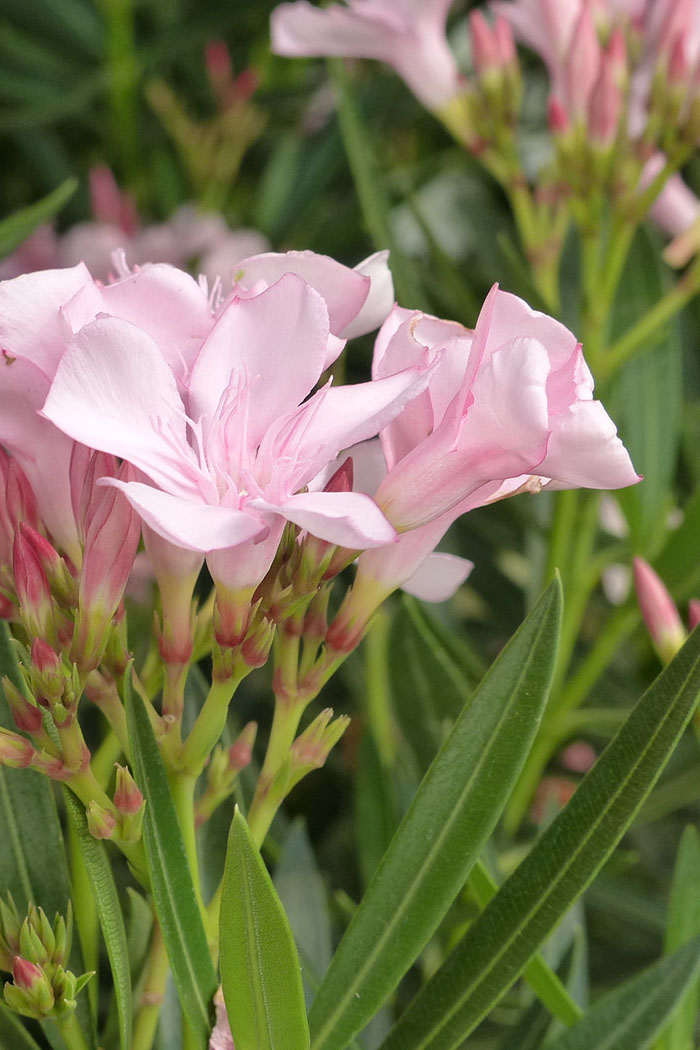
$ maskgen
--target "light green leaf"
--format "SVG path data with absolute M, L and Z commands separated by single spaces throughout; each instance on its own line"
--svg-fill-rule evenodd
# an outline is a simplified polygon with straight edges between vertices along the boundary
M 222 984 L 229 1022 L 237 1050 L 309 1050 L 309 1035 L 299 961 L 292 933 L 281 903 L 240 810 L 236 808 L 230 831 L 221 907 L 220 930 Z
M 155 906 L 161 926 L 171 967 L 183 1010 L 196 1039 L 204 1047 L 212 1028 L 210 1006 L 217 984 L 180 828 L 167 777 L 144 702 L 131 688 L 128 677 L 125 693 L 128 731 L 131 743 L 135 778 L 146 799 L 143 834 Z
M 351 1036 L 362 1028 L 384 1002 L 433 934 L 461 887 L 495 825 L 534 738 L 552 679 L 561 610 L 560 581 L 554 580 L 491 668 L 455 725 L 425 777 L 339 947 L 314 1002 L 310 1016 L 314 1050 L 343 1050 Z
M 698 890 L 698 876 L 700 872 L 700 836 L 695 826 L 689 825 L 684 830 L 678 851 L 669 904 L 664 950 L 669 953 L 683 946 L 693 938 L 697 940 L 700 934 L 700 894 Z M 700 1003 L 700 981 L 696 973 L 695 979 L 690 982 L 667 1029 L 659 1040 L 659 1050 L 685 1050 L 693 1045 L 693 1036 Z
M 646 1050 L 683 994 L 697 974 L 700 960 L 700 938 L 696 938 L 682 949 L 663 959 L 599 1000 L 582 1020 L 548 1046 L 546 1050 Z
M 0 222 L 0 258 L 7 256 L 34 232 L 36 228 L 50 220 L 59 211 L 75 192 L 78 184 L 77 179 L 69 178 L 40 201 L 9 216 Z
M 132 991 L 127 939 L 123 916 L 111 867 L 104 846 L 90 834 L 83 806 L 68 789 L 64 788 L 63 793 L 67 811 L 74 828 L 94 899 L 110 964 L 112 974 L 119 1026 L 120 1050 L 129 1050 L 131 1042 L 132 1010 Z
M 280 859 L 275 871 L 274 884 L 288 919 L 298 947 L 320 978 L 324 975 L 331 960 L 332 948 L 331 926 L 325 887 L 303 822 L 297 819 L 291 827 L 285 839 Z
M 643 696 L 566 807 L 560 813 L 398 1021 L 381 1050 L 452 1050 L 460 1045 L 516 979 L 527 962 L 611 854 L 662 770 L 692 713 L 700 688 L 700 631 L 695 631 L 678 655 Z

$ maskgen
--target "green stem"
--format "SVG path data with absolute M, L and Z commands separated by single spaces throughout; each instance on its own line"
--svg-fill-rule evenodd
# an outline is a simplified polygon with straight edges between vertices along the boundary
M 614 343 L 607 353 L 603 362 L 604 378 L 608 379 L 645 344 L 650 345 L 652 337 L 663 325 L 677 314 L 700 290 L 700 267 L 694 267 L 685 277 L 666 293 L 622 336 Z
M 93 772 L 98 783 L 102 786 L 106 786 L 112 773 L 114 765 L 123 753 L 122 743 L 112 730 L 108 731 L 98 749 L 94 752 L 91 763 Z
M 230 703 L 239 685 L 250 671 L 242 663 L 237 669 L 235 675 L 222 681 L 213 681 L 206 699 L 182 748 L 181 761 L 182 768 L 193 774 L 199 774 L 212 750 L 220 738 L 225 727 Z
M 565 580 L 568 575 L 569 551 L 572 534 L 576 526 L 579 495 L 578 490 L 572 489 L 555 493 L 555 504 L 548 555 L 543 583 L 545 586 L 552 578 L 557 569 Z
M 194 804 L 194 793 L 197 780 L 197 776 L 188 774 L 183 771 L 179 770 L 169 773 L 170 790 L 182 833 L 185 851 L 189 865 L 196 897 L 201 913 L 206 925 L 207 915 L 202 894 L 197 849 Z
M 102 6 L 107 24 L 107 60 L 113 136 L 118 155 L 127 178 L 135 178 L 140 167 L 138 125 L 138 65 L 136 53 L 132 0 L 102 0 Z
M 86 990 L 91 1005 L 93 1016 L 97 1016 L 98 1007 L 99 973 L 99 923 L 89 876 L 82 857 L 77 835 L 73 821 L 68 820 L 67 831 L 71 873 L 73 909 L 85 970 L 95 971 L 95 975 L 89 982 Z
M 161 929 L 155 917 L 145 981 L 142 991 L 139 1008 L 135 1018 L 130 1050 L 152 1050 L 169 971 L 169 963 Z
M 87 1042 L 74 1012 L 65 1020 L 60 1022 L 56 1022 L 68 1050 L 89 1050 Z
M 572 1026 L 582 1017 L 584 1012 L 571 996 L 559 977 L 549 966 L 540 954 L 532 957 L 523 972 L 525 979 L 540 1000 L 553 1016 L 568 1026 Z M 468 884 L 481 908 L 485 907 L 498 891 L 498 885 L 481 861 L 478 859 L 468 878 Z
M 276 698 L 272 727 L 264 762 L 258 780 L 254 797 L 248 815 L 248 825 L 256 844 L 260 849 L 280 802 L 279 792 L 271 792 L 272 785 L 288 757 L 307 701 L 303 700 L 289 701 Z

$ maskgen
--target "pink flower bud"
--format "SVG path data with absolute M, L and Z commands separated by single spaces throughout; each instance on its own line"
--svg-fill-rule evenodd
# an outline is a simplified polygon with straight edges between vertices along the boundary
M 220 39 L 209 41 L 205 47 L 205 64 L 208 77 L 213 93 L 220 105 L 224 105 L 227 99 L 227 95 L 232 82 L 232 68 L 230 54 L 226 43 Z
M 15 984 L 20 988 L 26 991 L 33 991 L 45 978 L 43 971 L 39 966 L 18 955 L 14 958 L 12 974 Z
M 116 764 L 116 783 L 114 795 L 114 805 L 121 814 L 133 814 L 139 812 L 143 806 L 144 798 L 127 767 Z
M 700 600 L 694 598 L 690 600 L 688 607 L 688 617 L 690 629 L 693 630 L 700 622 Z
M 601 58 L 601 49 L 593 16 L 591 0 L 584 0 L 580 16 L 574 29 L 566 59 L 563 74 L 567 110 L 571 117 L 583 117 L 587 111 L 592 90 L 599 75 Z
M 93 799 L 90 803 L 87 809 L 87 823 L 89 832 L 94 838 L 101 839 L 110 839 L 114 834 L 116 827 L 116 819 L 113 814 L 100 805 Z
M 32 683 L 39 698 L 45 700 L 50 704 L 62 698 L 65 689 L 66 679 L 61 659 L 51 646 L 44 639 L 37 638 L 32 642 L 31 653 L 31 673 Z
M 662 662 L 667 664 L 682 646 L 686 637 L 686 633 L 675 605 L 665 585 L 647 562 L 637 556 L 634 560 L 634 577 L 639 605 L 653 644 Z
M 72 509 L 80 538 L 84 543 L 87 530 L 98 506 L 103 502 L 105 495 L 103 488 L 98 488 L 96 483 L 101 477 L 117 477 L 117 462 L 113 455 L 102 452 L 96 452 L 83 445 L 75 443 L 71 457 L 69 471 Z
M 244 728 L 228 750 L 229 768 L 231 772 L 236 774 L 249 765 L 252 759 L 252 752 L 257 732 L 257 723 L 251 721 Z
M 27 522 L 21 522 L 20 530 L 33 549 L 45 573 L 50 585 L 59 599 L 68 604 L 74 604 L 77 599 L 77 588 L 74 580 L 64 560 L 49 541 Z
M 34 756 L 34 749 L 30 742 L 17 734 L 0 728 L 0 764 L 13 768 L 25 768 L 30 765 Z
M 579 740 L 571 743 L 562 751 L 559 757 L 562 766 L 570 772 L 586 773 L 595 763 L 597 756 L 595 751 L 590 744 L 583 740 Z
M 26 476 L 17 462 L 2 451 L 6 461 L 5 484 L 5 501 L 7 513 L 11 522 L 15 528 L 23 520 L 35 525 L 38 525 L 38 512 L 36 500 L 33 490 Z
M 494 25 L 494 31 L 500 66 L 517 65 L 517 54 L 515 42 L 512 29 L 509 21 L 504 16 L 499 14 L 496 18 Z
M 105 164 L 92 167 L 89 173 L 90 196 L 93 215 L 97 222 L 120 228 L 128 236 L 134 235 L 138 228 L 138 214 L 134 200 L 127 194 L 120 190 L 110 169 Z
M 349 492 L 353 490 L 354 470 L 352 457 L 349 455 L 324 486 L 324 491 L 329 492 Z
M 480 78 L 500 67 L 500 56 L 498 43 L 493 30 L 481 11 L 477 9 L 470 12 L 469 17 L 469 25 L 471 37 L 472 57 L 477 74 Z
M 15 534 L 13 546 L 13 571 L 15 588 L 19 605 L 20 616 L 27 632 L 32 637 L 53 637 L 55 633 L 53 622 L 53 603 L 48 580 L 34 549 L 19 529 Z
M 621 115 L 623 111 L 624 99 L 609 61 L 604 57 L 601 65 L 600 74 L 591 94 L 588 116 L 588 123 L 590 136 L 593 142 L 603 147 L 609 147 L 614 141 L 617 134 Z
M 32 734 L 38 732 L 42 727 L 43 722 L 41 709 L 31 702 L 27 698 L 6 676 L 2 677 L 2 688 L 11 711 L 14 723 L 18 730 Z
M 679 33 L 673 42 L 670 51 L 668 66 L 668 75 L 670 83 L 675 87 L 682 87 L 687 84 L 689 72 L 688 62 L 686 54 L 686 40 L 684 35 Z
M 241 655 L 246 666 L 252 668 L 263 667 L 267 661 L 275 634 L 275 623 L 263 617 L 257 625 L 248 633 L 241 647 Z
M 553 94 L 548 101 L 548 122 L 549 128 L 554 136 L 562 135 L 568 132 L 570 128 L 570 123 L 568 115 L 563 105 Z

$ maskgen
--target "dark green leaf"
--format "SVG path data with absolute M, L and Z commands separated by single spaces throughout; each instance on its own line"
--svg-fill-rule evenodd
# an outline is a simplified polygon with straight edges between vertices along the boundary
M 74 193 L 78 184 L 77 179 L 69 178 L 40 201 L 6 218 L 0 222 L 0 259 L 9 254 L 17 247 L 38 227 L 52 219 Z
M 398 1021 L 381 1050 L 450 1050 L 457 1048 L 515 980 L 533 954 L 602 866 L 628 827 L 673 750 L 695 706 L 700 688 L 700 631 L 695 631 L 676 657 L 634 707 L 629 716 L 564 810 L 559 814 L 450 955 Z
M 70 819 L 74 827 L 84 864 L 87 871 L 110 963 L 119 1024 L 120 1050 L 129 1050 L 131 1042 L 132 1010 L 132 988 L 126 932 L 122 912 L 112 871 L 104 846 L 90 834 L 83 806 L 68 789 L 64 788 L 64 799 Z
M 212 1028 L 210 1006 L 217 984 L 181 832 L 167 777 L 144 702 L 130 687 L 127 677 L 126 698 L 127 721 L 132 749 L 135 778 L 147 802 L 144 819 L 143 834 L 155 906 L 161 926 L 172 970 L 184 1013 L 196 1038 L 204 1046 Z
M 700 957 L 700 937 L 668 957 L 664 958 L 635 978 L 627 982 L 597 1002 L 583 1019 L 548 1046 L 546 1050 L 646 1050 L 696 974 Z
M 555 579 L 498 658 L 458 720 L 423 781 L 339 947 L 313 1005 L 310 1016 L 314 1050 L 341 1050 L 377 1011 L 430 938 L 461 887 L 495 825 L 532 742 L 547 696 L 555 659 L 561 607 L 560 582 Z
M 299 961 L 290 927 L 278 896 L 241 813 L 236 807 L 230 833 L 222 896 L 220 928 L 222 986 L 230 1025 L 237 1050 L 309 1050 L 309 1035 Z
M 698 890 L 698 876 L 700 872 L 700 836 L 696 828 L 690 825 L 685 828 L 678 851 L 669 905 L 665 942 L 665 951 L 670 953 L 686 944 L 693 938 L 697 940 L 700 935 L 700 894 Z M 659 1042 L 659 1050 L 685 1050 L 693 1044 L 693 1036 L 700 1003 L 700 982 L 696 973 L 695 979 L 690 982 L 667 1029 Z
M 383 764 L 373 733 L 369 727 L 365 727 L 359 749 L 355 782 L 355 824 L 359 867 L 363 885 L 367 886 L 373 877 L 399 823 L 398 803 L 391 770 Z

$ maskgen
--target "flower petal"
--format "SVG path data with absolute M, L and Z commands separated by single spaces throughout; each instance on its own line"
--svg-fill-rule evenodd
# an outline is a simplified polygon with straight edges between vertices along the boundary
M 115 454 L 131 462 L 159 484 L 184 491 L 196 489 L 198 463 L 187 443 L 184 411 L 173 374 L 150 336 L 130 323 L 116 318 L 102 317 L 83 328 L 69 343 L 50 389 L 42 414 L 67 434 L 92 448 Z
M 385 321 L 394 303 L 394 288 L 392 275 L 388 265 L 389 250 L 382 250 L 373 254 L 354 267 L 354 271 L 370 278 L 370 286 L 369 293 L 359 313 L 340 333 L 343 339 L 351 339 L 375 330 Z
M 443 602 L 452 597 L 469 575 L 474 567 L 472 562 L 460 557 L 446 553 L 434 552 L 427 557 L 409 579 L 402 584 L 402 589 L 415 597 L 428 602 Z
M 49 375 L 53 374 L 65 345 L 66 328 L 60 310 L 83 287 L 92 285 L 92 278 L 83 263 L 73 268 L 41 271 L 25 275 L 0 283 L 0 348 L 12 356 L 20 355 L 29 358 Z
M 265 431 L 280 414 L 297 407 L 317 382 L 324 365 L 328 336 L 328 318 L 325 304 L 320 294 L 298 276 L 288 273 L 266 290 L 249 299 L 233 299 L 228 303 L 203 346 L 193 369 L 189 389 L 190 413 L 193 419 L 205 418 L 210 426 L 216 414 L 222 394 L 230 385 L 233 376 L 254 387 L 253 407 L 248 424 L 248 435 L 251 446 L 257 445 Z
M 265 530 L 265 526 L 256 518 L 237 509 L 194 502 L 139 482 L 124 483 L 111 478 L 104 478 L 101 483 L 112 485 L 121 489 L 128 500 L 144 521 L 154 532 L 176 545 L 190 550 L 203 552 L 232 547 L 250 540 Z
M 360 493 L 350 492 L 307 492 L 293 495 L 277 508 L 260 502 L 261 509 L 276 511 L 313 535 L 343 547 L 363 549 L 390 543 L 397 537 L 395 531 L 370 497 Z M 257 506 L 259 501 L 253 500 L 250 504 Z

